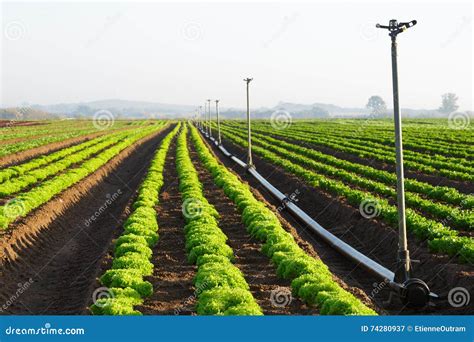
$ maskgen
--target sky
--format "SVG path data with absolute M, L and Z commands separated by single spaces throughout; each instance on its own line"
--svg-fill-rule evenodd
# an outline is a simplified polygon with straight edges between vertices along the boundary
M 179 104 L 200 105 L 208 98 L 221 100 L 222 107 L 245 107 L 245 84 L 242 78 L 253 77 L 251 85 L 251 103 L 257 107 L 272 107 L 281 101 L 308 104 L 318 102 L 348 107 L 364 107 L 370 95 L 381 95 L 391 107 L 392 96 L 390 42 L 386 31 L 374 28 L 377 22 L 384 24 L 394 18 L 401 21 L 418 20 L 418 25 L 398 36 L 400 100 L 403 108 L 439 108 L 442 93 L 456 92 L 462 110 L 473 110 L 472 3 L 451 1 L 435 2 L 400 1 L 354 2 L 219 3 L 107 2 L 101 3 L 83 2 L 77 3 L 56 1 L 48 3 L 36 2 L 5 2 L 1 3 L 0 107 L 25 104 L 47 104 L 92 101 L 111 98 Z

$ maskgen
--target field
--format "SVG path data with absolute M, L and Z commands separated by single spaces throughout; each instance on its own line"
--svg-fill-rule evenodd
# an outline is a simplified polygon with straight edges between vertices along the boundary
M 327 315 L 474 314 L 474 304 L 464 298 L 474 291 L 474 136 L 472 128 L 454 129 L 445 120 L 404 120 L 405 182 L 409 247 L 416 276 L 424 280 L 441 299 L 421 309 L 409 308 L 396 298 L 387 303 L 390 291 L 387 283 L 345 258 L 298 221 L 245 170 L 232 162 L 190 122 L 157 120 L 104 123 L 79 121 L 4 122 L 0 130 L 0 314 L 188 315 Z M 255 168 L 271 183 L 326 229 L 382 265 L 393 270 L 397 259 L 398 225 L 393 122 L 386 120 L 339 120 L 257 121 L 252 122 L 252 149 Z M 228 120 L 221 124 L 223 146 L 235 156 L 245 161 L 247 156 L 246 122 Z M 216 136 L 215 122 L 211 132 Z

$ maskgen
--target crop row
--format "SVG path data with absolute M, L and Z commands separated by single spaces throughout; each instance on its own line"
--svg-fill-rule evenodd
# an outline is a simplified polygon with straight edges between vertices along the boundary
M 254 144 L 258 145 L 281 156 L 285 157 L 292 162 L 308 167 L 313 170 L 334 179 L 342 180 L 346 184 L 352 184 L 380 195 L 386 196 L 395 199 L 397 198 L 396 190 L 392 187 L 388 187 L 386 183 L 382 183 L 369 179 L 360 176 L 360 174 L 353 173 L 353 166 L 348 162 L 340 160 L 306 148 L 281 141 L 271 138 L 263 138 L 259 135 L 255 135 L 253 140 Z M 450 224 L 457 229 L 474 230 L 474 212 L 471 210 L 464 210 L 456 208 L 440 203 L 433 202 L 422 198 L 417 194 L 412 192 L 406 192 L 406 204 L 416 210 L 427 213 L 441 220 L 449 220 Z M 244 137 L 234 132 L 232 134 Z M 470 196 L 471 201 L 470 205 L 472 206 L 472 196 Z M 288 154 L 288 150 L 295 153 Z M 347 168 L 352 172 L 346 171 Z
M 121 130 L 116 132 L 114 131 L 89 140 L 88 141 L 71 146 L 46 155 L 42 155 L 27 162 L 17 165 L 5 168 L 0 171 L 0 183 L 5 181 L 13 177 L 25 174 L 27 172 L 38 168 L 60 159 L 91 146 L 101 142 L 110 137 L 116 135 L 122 134 L 125 132 Z M 162 126 L 166 123 L 160 122 L 156 125 Z
M 19 195 L 0 207 L 0 228 L 4 229 L 19 217 L 25 216 L 30 212 L 48 201 L 56 195 L 84 178 L 105 164 L 116 155 L 126 148 L 142 138 L 152 133 L 156 132 L 160 128 L 156 126 L 150 126 L 132 134 L 115 145 L 107 149 L 90 159 L 89 159 L 79 166 L 68 170 L 62 174 L 54 177 L 42 183 L 30 190 Z
M 313 135 L 310 139 L 307 132 L 290 132 L 285 132 L 286 137 L 293 137 L 299 139 L 305 138 L 308 142 L 331 147 L 336 149 L 353 153 L 357 152 L 358 155 L 364 158 L 368 157 L 392 164 L 395 164 L 395 157 L 394 148 L 379 145 L 366 141 L 357 143 L 349 141 L 344 137 L 327 136 L 314 138 Z M 462 160 L 439 160 L 442 156 L 425 156 L 421 153 L 417 153 L 406 150 L 404 154 L 405 165 L 409 168 L 430 174 L 431 173 L 439 174 L 446 177 L 459 180 L 466 180 L 470 181 L 474 180 L 474 167 L 467 165 L 462 165 Z
M 22 175 L 29 171 L 33 170 L 57 160 L 61 159 L 67 156 L 82 150 L 88 147 L 96 144 L 102 141 L 109 136 L 105 135 L 67 148 L 65 148 L 47 155 L 43 155 L 26 162 L 19 165 L 13 166 L 0 170 L 0 183 L 1 183 L 16 176 Z
M 405 150 L 412 150 L 418 153 L 422 150 L 422 153 L 438 154 L 443 160 L 442 156 L 450 158 L 454 157 L 465 158 L 472 158 L 474 155 L 474 149 L 468 145 L 450 142 L 452 143 L 436 141 L 436 136 L 432 136 L 427 138 L 405 134 L 403 138 L 403 142 Z M 379 132 L 375 129 L 370 130 L 365 127 L 361 130 L 360 126 L 340 127 L 336 130 L 332 129 L 334 127 L 318 127 L 314 125 L 307 125 L 296 123 L 293 127 L 310 134 L 321 133 L 335 135 L 353 140 L 358 140 L 362 142 L 369 141 L 383 145 L 393 147 L 395 143 L 394 144 L 393 128 L 387 135 L 387 132 Z M 423 130 L 423 128 L 418 129 Z
M 362 158 L 370 158 L 391 164 L 395 164 L 395 157 L 393 152 L 384 151 L 377 149 L 366 147 L 348 142 L 343 138 L 337 139 L 331 138 L 331 139 L 320 136 L 313 135 L 309 136 L 308 133 L 300 133 L 289 130 L 275 130 L 261 129 L 256 127 L 252 130 L 265 134 L 270 133 L 274 135 L 293 140 L 294 142 L 296 138 L 299 142 L 304 142 L 329 147 L 341 151 L 356 155 Z M 428 160 L 421 163 L 415 160 L 409 160 L 406 157 L 405 166 L 410 169 L 421 171 L 427 174 L 438 174 L 452 179 L 474 181 L 474 169 L 458 165 L 454 163 L 437 162 Z
M 438 141 L 442 144 L 459 145 L 463 146 L 474 143 L 474 139 L 469 129 L 458 130 L 449 128 L 447 120 L 436 120 L 436 122 L 425 120 L 417 122 L 412 120 L 407 120 L 403 119 L 403 131 L 404 137 L 415 140 L 419 140 Z M 335 130 L 352 134 L 356 133 L 368 136 L 374 136 L 389 139 L 394 139 L 393 120 L 347 120 L 303 120 L 295 122 L 294 125 L 304 124 L 311 128 L 311 132 L 319 132 L 319 130 Z
M 188 256 L 188 262 L 197 264 L 198 270 L 194 280 L 194 284 L 197 290 L 197 303 L 196 310 L 199 315 L 262 315 L 261 309 L 256 302 L 242 273 L 232 262 L 234 258 L 233 250 L 226 244 L 227 237 L 218 226 L 219 215 L 215 208 L 210 204 L 204 196 L 197 172 L 192 163 L 187 146 L 187 130 L 186 126 L 178 138 L 177 145 L 176 165 L 179 181 L 179 188 L 183 201 L 183 213 L 186 223 L 184 228 L 186 239 L 186 249 Z
M 1 184 L 0 198 L 16 193 L 25 188 L 40 181 L 42 181 L 51 176 L 60 173 L 76 163 L 80 163 L 103 150 L 116 144 L 125 138 L 131 133 L 129 132 L 122 132 L 119 134 L 114 134 L 103 139 L 93 145 L 72 154 L 41 168 L 35 169 L 15 178 L 10 179 Z M 15 168 L 21 170 L 21 166 Z
M 413 151 L 408 148 L 410 146 L 420 146 L 419 143 L 411 143 L 409 139 L 404 139 L 404 150 L 405 158 L 410 161 L 418 161 L 423 163 L 423 164 L 446 168 L 452 165 L 456 165 L 456 171 L 467 172 L 474 166 L 474 162 L 467 160 L 463 157 L 459 158 L 452 155 L 446 156 L 438 154 L 430 154 L 432 155 L 417 151 Z M 394 142 L 392 145 L 390 141 L 384 144 L 372 138 L 361 137 L 357 134 L 352 135 L 338 131 L 331 130 L 321 132 L 325 138 L 335 141 L 340 141 L 342 140 L 348 143 L 348 146 L 360 146 L 366 150 L 376 150 L 389 155 L 394 153 Z M 310 134 L 314 132 L 303 126 L 299 125 L 291 128 L 291 132 L 296 132 L 302 134 Z
M 264 134 L 255 133 L 254 136 L 269 142 L 278 144 L 278 146 L 286 148 L 293 151 L 301 153 L 325 163 L 349 171 L 377 180 L 391 186 L 396 185 L 397 178 L 395 173 L 377 169 L 369 166 L 349 161 L 311 149 L 302 146 L 289 143 L 285 141 L 276 139 Z M 430 184 L 413 179 L 405 179 L 405 188 L 409 191 L 418 193 L 432 199 L 445 202 L 450 204 L 457 205 L 464 209 L 474 209 L 474 196 L 464 194 L 453 188 L 444 186 L 434 186 Z
M 139 189 L 137 197 L 132 206 L 133 211 L 123 225 L 124 233 L 116 240 L 114 248 L 114 256 L 111 269 L 107 270 L 100 278 L 101 284 L 107 287 L 109 293 L 105 293 L 103 298 L 99 298 L 91 307 L 92 313 L 96 315 L 141 315 L 139 311 L 135 310 L 133 306 L 142 304 L 144 298 L 151 295 L 153 291 L 153 285 L 143 278 L 153 273 L 153 265 L 150 261 L 153 247 L 158 242 L 158 225 L 155 208 L 159 200 L 159 193 L 164 183 L 163 172 L 166 157 L 171 143 L 180 127 L 179 123 L 162 141 L 150 165 L 146 176 Z
M 340 287 L 325 264 L 306 254 L 298 245 L 291 234 L 284 230 L 275 214 L 261 202 L 254 197 L 249 187 L 241 182 L 238 177 L 229 171 L 215 159 L 200 137 L 196 129 L 192 126 L 191 131 L 192 139 L 200 159 L 212 175 L 216 184 L 223 189 L 225 193 L 236 205 L 242 215 L 243 222 L 252 236 L 264 243 L 262 250 L 272 261 L 277 269 L 277 275 L 282 278 L 290 280 L 293 293 L 309 305 L 318 305 L 321 314 L 370 315 L 377 314 L 351 294 Z
M 51 143 L 81 136 L 89 134 L 98 131 L 95 129 L 86 129 L 77 131 L 73 132 L 68 132 L 50 136 L 46 136 L 34 139 L 26 140 L 16 143 L 5 145 L 0 146 L 0 157 L 1 157 L 26 150 L 34 148 Z
M 283 168 L 287 171 L 294 174 L 307 182 L 314 187 L 322 189 L 334 195 L 344 197 L 351 204 L 358 207 L 364 202 L 371 201 L 377 204 L 379 217 L 392 226 L 398 227 L 398 216 L 396 206 L 390 204 L 387 200 L 374 195 L 370 193 L 352 188 L 340 181 L 329 179 L 327 176 L 311 171 L 304 167 L 288 160 L 288 153 L 283 157 L 259 146 L 253 146 L 253 151 L 268 161 Z M 429 247 L 434 251 L 444 253 L 450 255 L 457 255 L 461 261 L 474 262 L 474 241 L 472 238 L 459 236 L 457 231 L 449 229 L 441 223 L 426 218 L 417 213 L 409 207 L 406 212 L 407 228 L 419 238 L 423 240 L 428 240 Z M 246 146 L 246 140 L 226 132 L 227 138 L 242 146 Z
M 343 136 L 336 136 L 329 132 L 321 132 L 323 135 L 311 135 L 306 131 L 301 132 L 296 129 L 289 129 L 284 131 L 276 131 L 275 134 L 299 139 L 320 145 L 328 146 L 336 149 L 352 153 L 357 152 L 357 155 L 365 158 L 369 157 L 393 164 L 395 163 L 395 157 L 394 148 L 378 144 L 372 143 L 368 141 L 352 142 Z M 463 159 L 448 158 L 440 156 L 427 156 L 421 153 L 406 150 L 404 154 L 405 164 L 407 167 L 427 173 L 438 173 L 441 175 L 455 179 L 464 180 L 474 180 L 472 164 L 462 165 L 462 163 L 470 163 Z
M 38 125 L 24 126 L 20 126 L 0 127 L 0 145 L 1 141 L 19 138 L 35 136 L 43 134 L 55 133 L 59 133 L 68 130 L 72 130 L 78 127 L 77 123 L 72 121 L 44 121 Z M 84 125 L 79 129 L 84 129 Z M 92 121 L 90 125 L 92 129 Z

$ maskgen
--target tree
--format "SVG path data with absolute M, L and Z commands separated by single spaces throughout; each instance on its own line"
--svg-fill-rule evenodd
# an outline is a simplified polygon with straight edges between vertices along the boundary
M 453 112 L 457 110 L 459 107 L 457 104 L 458 98 L 455 93 L 446 93 L 442 95 L 442 104 L 440 108 L 439 109 L 440 112 L 448 114 Z
M 372 110 L 372 114 L 377 116 L 381 116 L 385 114 L 387 110 L 387 109 L 386 105 L 384 101 L 380 96 L 376 95 L 370 97 L 366 106 L 368 108 Z

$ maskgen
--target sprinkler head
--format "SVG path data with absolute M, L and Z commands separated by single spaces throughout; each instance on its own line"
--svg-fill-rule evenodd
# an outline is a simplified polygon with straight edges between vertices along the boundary
M 417 20 L 413 20 L 409 22 L 399 22 L 395 19 L 393 19 L 389 21 L 389 25 L 388 26 L 377 24 L 376 25 L 377 28 L 388 29 L 389 33 L 390 36 L 394 38 L 395 37 L 400 33 L 411 27 L 412 27 L 417 24 Z

